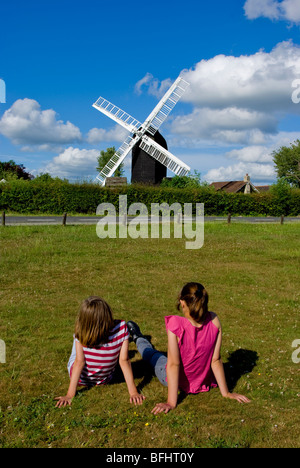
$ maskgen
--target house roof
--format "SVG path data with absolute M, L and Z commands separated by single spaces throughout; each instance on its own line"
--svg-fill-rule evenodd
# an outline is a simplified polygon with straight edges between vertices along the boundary
M 264 186 L 256 186 L 255 188 L 260 192 L 265 192 L 270 190 L 270 185 L 266 185 Z
M 214 187 L 217 191 L 223 190 L 227 192 L 228 193 L 236 193 L 241 192 L 246 193 L 266 191 L 269 190 L 269 186 L 266 186 L 256 187 L 252 184 L 250 180 L 250 175 L 249 177 L 248 172 L 245 176 L 243 181 L 233 181 L 217 182 L 213 182 L 209 185 Z
M 243 181 L 229 181 L 225 182 L 214 182 L 209 185 L 213 185 L 217 191 L 222 190 L 224 190 L 229 193 L 236 193 L 244 189 L 247 184 L 247 182 Z

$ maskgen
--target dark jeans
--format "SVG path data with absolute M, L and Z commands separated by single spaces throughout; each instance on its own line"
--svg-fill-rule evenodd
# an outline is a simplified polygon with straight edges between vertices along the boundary
M 167 357 L 160 352 L 155 349 L 147 339 L 141 337 L 137 339 L 136 344 L 138 350 L 144 360 L 150 363 L 150 364 L 154 370 L 155 374 L 161 383 L 165 386 L 167 386 L 166 371 Z

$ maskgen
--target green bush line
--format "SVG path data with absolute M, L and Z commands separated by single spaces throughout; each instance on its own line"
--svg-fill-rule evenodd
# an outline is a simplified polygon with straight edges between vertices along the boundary
M 208 187 L 178 189 L 135 185 L 131 185 L 117 189 L 111 189 L 88 183 L 81 183 L 73 184 L 63 181 L 40 182 L 17 180 L 0 185 L 0 210 L 23 214 L 37 214 L 50 213 L 59 215 L 65 213 L 96 214 L 97 206 L 101 203 L 112 203 L 118 210 L 119 202 L 119 195 L 127 195 L 127 205 L 138 202 L 145 203 L 150 214 L 152 203 L 167 203 L 171 205 L 175 203 L 192 203 L 195 211 L 196 203 L 205 203 L 205 215 L 216 215 L 223 216 L 229 213 L 236 216 L 296 216 L 300 215 L 300 190 L 296 189 L 273 191 L 263 193 L 237 194 L 222 192 L 217 192 Z

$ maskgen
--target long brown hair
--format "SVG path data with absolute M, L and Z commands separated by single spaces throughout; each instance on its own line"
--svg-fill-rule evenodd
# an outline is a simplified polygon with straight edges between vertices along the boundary
M 194 282 L 188 282 L 182 289 L 179 295 L 177 303 L 177 309 L 180 310 L 180 300 L 185 301 L 189 309 L 190 315 L 197 323 L 203 323 L 208 312 L 208 294 L 206 290 L 202 284 Z
M 97 296 L 91 296 L 82 302 L 75 325 L 75 336 L 84 347 L 92 348 L 100 344 L 107 343 L 110 332 L 114 325 L 113 315 L 110 306 L 101 298 Z

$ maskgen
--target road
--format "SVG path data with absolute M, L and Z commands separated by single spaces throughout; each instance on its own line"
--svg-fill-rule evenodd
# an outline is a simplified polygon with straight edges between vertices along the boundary
M 21 216 L 5 215 L 5 225 L 9 226 L 26 225 L 62 225 L 63 221 L 63 216 Z M 231 216 L 231 223 L 281 223 L 281 217 L 237 217 Z M 67 216 L 66 221 L 66 225 L 96 225 L 101 218 L 96 216 Z M 227 222 L 228 217 L 205 216 L 205 222 Z M 300 217 L 284 217 L 284 223 L 300 223 Z M 128 222 L 136 219 L 138 223 L 142 218 L 129 217 L 128 218 Z M 116 220 L 119 224 L 119 219 L 117 216 Z M 142 219 L 147 222 L 147 217 Z M 111 222 L 114 222 L 113 218 L 111 218 Z M 150 224 L 150 218 L 149 216 L 148 221 Z

